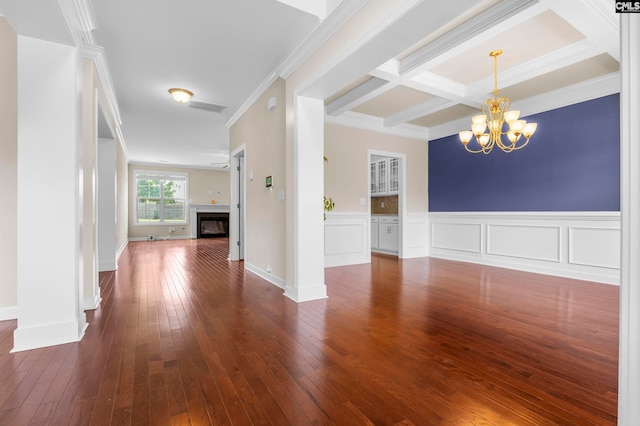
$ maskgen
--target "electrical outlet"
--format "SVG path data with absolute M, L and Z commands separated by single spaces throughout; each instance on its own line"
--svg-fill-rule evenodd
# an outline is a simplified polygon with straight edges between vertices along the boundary
M 384 202 L 381 202 L 381 208 L 384 208 L 385 207 Z

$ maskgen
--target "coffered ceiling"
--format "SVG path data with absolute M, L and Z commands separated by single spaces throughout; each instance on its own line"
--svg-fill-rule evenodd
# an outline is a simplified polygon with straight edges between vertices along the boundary
M 121 119 L 121 130 L 131 162 L 220 169 L 229 159 L 229 126 L 275 77 L 285 77 L 322 44 L 317 41 L 329 39 L 349 18 L 365 11 L 378 19 L 353 49 L 306 86 L 304 95 L 325 100 L 327 121 L 427 140 L 437 139 L 468 128 L 470 119 L 493 91 L 493 62 L 488 53 L 499 48 L 505 52 L 498 59 L 498 83 L 500 94 L 513 100 L 512 108 L 521 110 L 524 116 L 613 93 L 619 92 L 619 21 L 610 0 L 458 0 L 451 2 L 424 0 L 193 0 L 166 2 L 154 0 L 28 0 L 22 1 L 0 0 L 0 14 L 5 14 L 18 33 L 38 37 L 45 33 L 66 42 L 70 32 L 75 41 L 95 46 L 107 61 L 103 74 L 110 76 Z M 81 36 L 63 25 L 45 31 L 80 4 L 86 4 L 77 18 L 84 30 Z M 171 100 L 167 89 L 178 86 L 193 91 L 199 104 L 179 104 Z M 219 107 L 215 112 L 201 108 L 209 104 Z
M 491 96 L 494 85 L 492 51 L 498 49 L 504 52 L 498 59 L 498 85 L 501 95 L 513 99 L 513 109 L 521 109 L 523 116 L 619 91 L 619 37 L 618 20 L 611 4 L 597 0 L 569 1 L 542 1 L 483 2 L 484 9 L 473 16 L 442 24 L 443 28 L 368 72 L 367 76 L 326 98 L 327 119 L 334 122 L 372 128 L 432 139 L 456 133 L 469 127 L 470 117 L 477 113 L 482 102 Z

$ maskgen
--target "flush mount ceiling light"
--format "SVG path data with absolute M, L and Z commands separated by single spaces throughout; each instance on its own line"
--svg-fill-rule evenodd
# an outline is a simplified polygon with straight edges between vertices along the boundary
M 489 98 L 482 105 L 483 114 L 472 117 L 472 130 L 459 132 L 459 137 L 466 150 L 472 153 L 481 153 L 488 154 L 497 145 L 503 152 L 510 152 L 523 148 L 537 129 L 537 123 L 528 123 L 524 120 L 519 120 L 520 111 L 510 110 L 511 100 L 506 97 L 498 97 L 497 68 L 497 57 L 502 54 L 502 50 L 495 50 L 489 53 L 494 59 L 494 82 L 493 99 Z M 474 135 L 479 149 L 469 148 L 468 144 Z M 507 140 L 502 139 L 506 134 Z M 488 126 L 488 133 L 486 131 Z
M 194 94 L 190 91 L 185 89 L 179 88 L 172 88 L 168 90 L 168 91 L 174 100 L 180 103 L 185 103 L 189 102 L 189 101 L 193 95 Z

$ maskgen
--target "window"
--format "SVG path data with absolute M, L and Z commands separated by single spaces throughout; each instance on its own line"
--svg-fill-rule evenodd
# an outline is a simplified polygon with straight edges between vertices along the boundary
M 136 185 L 136 224 L 180 224 L 186 223 L 187 174 L 160 172 L 149 172 L 135 171 Z

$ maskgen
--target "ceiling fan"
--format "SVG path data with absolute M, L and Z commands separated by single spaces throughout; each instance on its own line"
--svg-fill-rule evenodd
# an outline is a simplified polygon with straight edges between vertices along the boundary
M 228 168 L 230 167 L 230 163 L 227 161 L 228 162 L 210 163 L 210 165 L 216 168 L 220 168 L 223 169 Z

